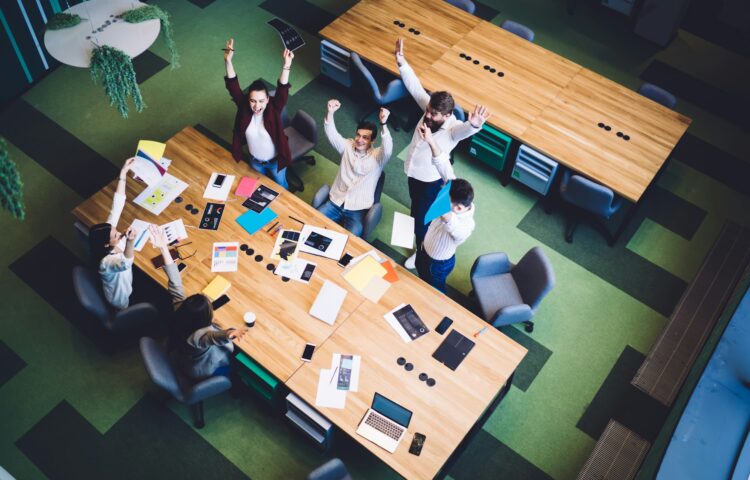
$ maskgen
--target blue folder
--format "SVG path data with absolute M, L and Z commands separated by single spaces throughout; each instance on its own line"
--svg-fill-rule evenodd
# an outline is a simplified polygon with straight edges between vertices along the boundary
M 442 187 L 433 203 L 430 207 L 425 215 L 424 224 L 427 225 L 433 220 L 444 214 L 449 212 L 451 209 L 450 198 L 449 194 L 452 181 L 450 181 Z
M 277 217 L 277 215 L 274 211 L 267 207 L 259 213 L 249 210 L 237 218 L 236 220 L 248 233 L 252 235 L 264 226 Z

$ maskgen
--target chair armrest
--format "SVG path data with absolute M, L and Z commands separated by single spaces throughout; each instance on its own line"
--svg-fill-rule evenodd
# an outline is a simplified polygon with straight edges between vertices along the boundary
M 184 403 L 190 405 L 204 400 L 227 390 L 231 388 L 232 384 L 230 380 L 225 376 L 221 375 L 217 375 L 208 378 L 194 385 L 191 390 L 187 392 L 186 398 Z
M 472 266 L 470 276 L 473 278 L 484 277 L 494 275 L 498 275 L 510 272 L 513 266 L 505 253 L 499 252 L 481 255 L 477 258 Z
M 395 79 L 388 83 L 385 90 L 381 95 L 381 101 L 383 105 L 395 102 L 406 97 L 408 93 L 404 84 L 401 79 Z
M 313 208 L 318 208 L 325 203 L 328 198 L 330 191 L 330 186 L 327 184 L 323 184 L 314 196 L 311 204 Z
M 137 328 L 150 323 L 156 321 L 159 315 L 158 311 L 151 303 L 139 303 L 122 310 L 114 314 L 111 322 L 106 327 L 113 332 L 120 332 Z
M 363 229 L 361 237 L 366 240 L 375 229 L 381 219 L 382 215 L 382 204 L 378 202 L 372 205 L 372 206 L 368 211 L 364 219 L 363 225 Z
M 497 328 L 503 326 L 528 321 L 533 317 L 533 312 L 529 305 L 523 304 L 513 305 L 501 308 L 496 314 L 492 322 L 493 326 Z

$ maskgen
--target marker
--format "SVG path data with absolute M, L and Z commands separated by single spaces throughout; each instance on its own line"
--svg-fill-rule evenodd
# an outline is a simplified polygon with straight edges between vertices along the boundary
M 225 51 L 234 51 L 234 49 L 232 48 L 224 48 L 220 50 L 227 52 Z
M 485 331 L 486 331 L 488 327 L 486 326 L 484 327 L 475 333 L 473 335 L 474 338 L 478 337 L 480 335 Z
M 289 218 L 303 225 L 305 225 L 305 223 L 298 219 L 290 215 L 289 214 Z

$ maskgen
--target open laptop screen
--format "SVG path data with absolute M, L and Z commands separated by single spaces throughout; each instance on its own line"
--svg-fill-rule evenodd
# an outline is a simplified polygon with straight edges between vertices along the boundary
M 372 405 L 372 409 L 385 416 L 406 428 L 409 426 L 410 421 L 412 414 L 412 412 L 404 408 L 396 403 L 377 393 L 375 393 Z

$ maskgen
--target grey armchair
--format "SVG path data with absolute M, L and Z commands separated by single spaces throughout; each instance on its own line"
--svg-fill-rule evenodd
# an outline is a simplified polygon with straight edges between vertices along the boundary
M 97 319 L 105 329 L 112 333 L 119 333 L 136 329 L 154 321 L 158 318 L 158 310 L 151 303 L 139 303 L 118 311 L 112 308 L 105 299 L 102 289 L 101 280 L 97 273 L 89 269 L 79 266 L 73 268 L 72 277 L 74 290 L 78 300 L 85 310 Z
M 146 370 L 153 383 L 166 391 L 179 402 L 190 407 L 194 416 L 194 424 L 196 428 L 201 428 L 205 425 L 203 410 L 203 400 L 223 392 L 231 388 L 232 384 L 228 377 L 219 375 L 200 380 L 193 380 L 181 374 L 172 366 L 165 348 L 153 338 L 143 337 L 140 340 L 140 348 Z
M 482 255 L 475 260 L 470 275 L 474 296 L 485 320 L 497 328 L 506 325 L 523 322 L 527 332 L 532 332 L 534 327 L 533 318 L 542 300 L 555 285 L 555 276 L 550 262 L 540 247 L 534 247 L 515 265 L 510 261 L 505 253 L 493 253 Z
M 304 161 L 310 165 L 315 165 L 315 157 L 306 154 L 316 147 L 318 136 L 316 122 L 308 113 L 302 110 L 298 110 L 292 119 L 288 122 L 288 114 L 285 107 L 282 111 L 282 122 L 286 125 L 284 131 L 287 136 L 293 164 L 302 161 Z M 290 191 L 304 191 L 304 184 L 294 170 L 287 168 L 287 178 L 289 182 Z
M 610 218 L 621 208 L 622 200 L 611 189 L 579 175 L 575 175 L 571 171 L 566 169 L 561 180 L 559 190 L 561 199 L 570 205 L 569 209 L 565 236 L 566 242 L 572 243 L 574 233 L 581 219 L 583 212 L 593 217 L 593 224 L 606 239 L 609 246 L 614 246 L 622 229 L 620 228 L 614 234 L 601 222 Z
M 528 41 L 533 42 L 535 37 L 534 31 L 522 24 L 515 22 L 511 20 L 506 20 L 499 26 L 502 28 Z
M 381 172 L 376 188 L 374 196 L 374 202 L 368 211 L 363 222 L 363 229 L 361 237 L 366 240 L 370 234 L 374 231 L 382 217 L 382 205 L 380 201 L 385 178 L 385 172 Z M 330 188 L 329 184 L 323 184 L 316 193 L 312 201 L 312 206 L 317 209 L 326 202 L 329 196 Z
M 467 13 L 474 14 L 476 9 L 476 6 L 473 1 L 469 0 L 444 0 L 448 3 L 467 12 Z
M 336 457 L 323 464 L 308 474 L 306 480 L 353 480 L 342 461 Z

